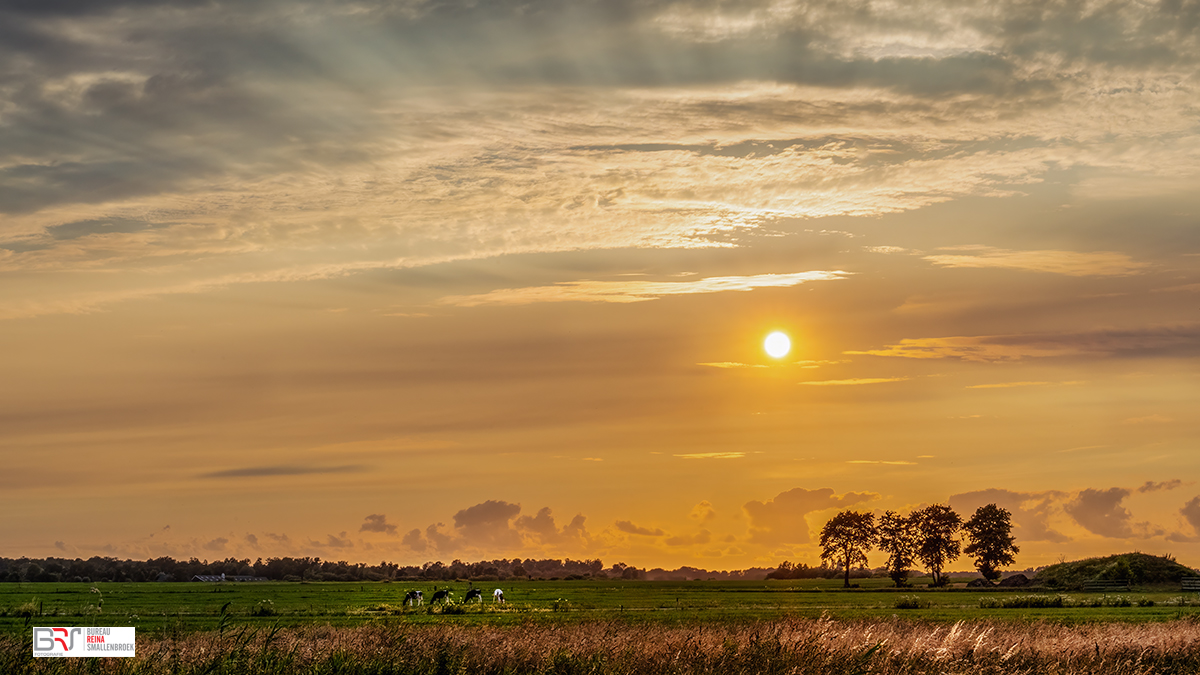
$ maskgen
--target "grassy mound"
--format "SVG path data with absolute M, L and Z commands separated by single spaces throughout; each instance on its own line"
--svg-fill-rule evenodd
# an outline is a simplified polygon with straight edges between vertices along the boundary
M 1187 576 L 1200 576 L 1197 571 L 1179 564 L 1170 556 L 1159 557 L 1140 553 L 1127 553 L 1110 556 L 1055 564 L 1039 570 L 1034 581 L 1051 588 L 1066 589 L 1078 589 L 1087 581 L 1123 581 L 1135 585 L 1178 584 L 1181 578 Z

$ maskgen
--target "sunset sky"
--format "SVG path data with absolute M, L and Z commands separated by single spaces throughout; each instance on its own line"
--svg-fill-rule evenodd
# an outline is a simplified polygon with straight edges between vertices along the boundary
M 947 502 L 964 516 L 991 502 L 1014 513 L 1018 568 L 1137 549 L 1200 566 L 1200 10 L 1195 0 L 1013 1 L 312 0 L 308 1 L 0 0 L 0 497 L 0 556 L 235 558 L 302 556 L 375 563 L 557 557 L 720 570 L 819 560 L 815 534 L 838 509 L 902 511 Z M 790 335 L 792 352 L 777 360 L 762 349 L 772 330 Z

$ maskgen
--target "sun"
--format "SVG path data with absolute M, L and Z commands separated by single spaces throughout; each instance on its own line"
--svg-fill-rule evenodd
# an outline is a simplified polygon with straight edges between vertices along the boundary
M 788 336 L 782 332 L 777 331 L 769 334 L 765 339 L 763 345 L 765 350 L 768 355 L 774 358 L 781 358 L 785 356 L 790 352 L 791 346 L 791 342 Z

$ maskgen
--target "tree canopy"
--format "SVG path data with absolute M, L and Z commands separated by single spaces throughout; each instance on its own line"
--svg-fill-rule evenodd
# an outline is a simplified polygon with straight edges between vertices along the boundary
M 945 581 L 941 572 L 947 564 L 957 559 L 960 555 L 960 542 L 954 537 L 962 526 L 962 518 L 948 506 L 936 504 L 916 512 L 912 516 L 919 531 L 919 539 L 917 549 L 917 556 L 927 567 L 933 577 L 935 587 L 944 585 Z
M 917 530 L 917 525 L 914 518 L 902 516 L 895 512 L 888 510 L 881 518 L 877 529 L 879 537 L 878 544 L 880 549 L 888 554 L 886 565 L 889 575 L 898 588 L 905 585 L 912 566 L 915 560 L 919 534 Z
M 834 567 L 844 567 L 844 586 L 848 588 L 850 584 L 850 569 L 856 565 L 865 567 L 868 563 L 866 554 L 874 545 L 878 537 L 873 514 L 866 512 L 842 511 L 826 523 L 821 532 L 820 543 L 822 550 L 821 559 Z
M 962 527 L 966 531 L 969 544 L 963 551 L 975 558 L 976 567 L 984 577 L 993 582 L 1001 576 L 1000 567 L 1013 564 L 1015 554 L 1019 552 L 1011 533 L 1012 527 L 1010 512 L 992 503 L 979 508 L 975 513 Z

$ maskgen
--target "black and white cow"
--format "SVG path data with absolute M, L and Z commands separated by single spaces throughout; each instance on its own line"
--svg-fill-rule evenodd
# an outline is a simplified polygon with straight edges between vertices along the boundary
M 419 590 L 408 591 L 405 597 L 405 605 L 420 606 L 423 602 L 423 593 Z
M 504 592 L 498 588 L 493 591 L 493 597 L 495 602 L 500 603 L 505 603 Z
M 451 591 L 447 589 L 438 590 L 432 595 L 431 605 L 440 601 L 444 604 L 450 602 Z
M 467 593 L 464 600 L 464 603 L 469 602 L 474 599 L 477 599 L 482 604 L 482 590 L 475 588 L 471 588 Z

